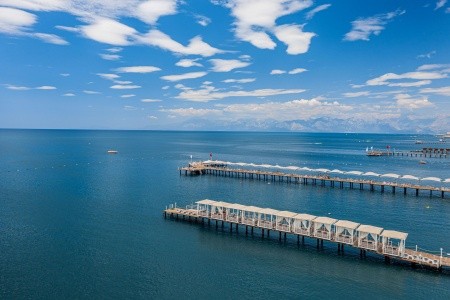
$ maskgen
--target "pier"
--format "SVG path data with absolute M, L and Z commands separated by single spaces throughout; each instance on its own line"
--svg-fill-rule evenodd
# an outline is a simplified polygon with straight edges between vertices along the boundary
M 406 183 L 380 181 L 361 179 L 346 178 L 324 175 L 307 175 L 268 171 L 229 168 L 226 164 L 222 163 L 219 164 L 199 162 L 190 164 L 187 167 L 179 168 L 180 175 L 200 175 L 207 174 L 209 175 L 261 180 L 266 181 L 276 181 L 309 185 L 307 184 L 342 188 L 358 189 L 362 190 L 367 189 L 371 191 L 379 191 L 382 193 L 389 191 L 395 193 L 399 192 L 405 195 L 412 192 L 418 197 L 421 193 L 427 193 L 430 197 L 434 194 L 442 198 L 448 197 L 450 193 L 450 188 L 430 186 Z
M 204 199 L 182 208 L 172 204 L 164 210 L 164 216 L 179 219 L 187 220 L 209 225 L 214 221 L 216 229 L 220 225 L 223 229 L 225 222 L 230 230 L 238 232 L 240 227 L 245 230 L 246 235 L 261 231 L 261 238 L 270 237 L 271 233 L 281 239 L 286 239 L 288 235 L 296 237 L 298 245 L 305 242 L 305 237 L 316 240 L 318 250 L 322 248 L 324 241 L 337 245 L 338 252 L 343 254 L 345 245 L 359 250 L 360 258 L 365 258 L 367 252 L 384 257 L 384 262 L 389 263 L 393 260 L 410 263 L 413 268 L 420 266 L 440 271 L 450 269 L 450 257 L 443 257 L 443 248 L 439 250 L 439 255 L 419 250 L 419 248 L 412 249 L 406 248 L 407 233 L 361 224 L 355 222 L 286 211 L 280 211 L 272 209 Z

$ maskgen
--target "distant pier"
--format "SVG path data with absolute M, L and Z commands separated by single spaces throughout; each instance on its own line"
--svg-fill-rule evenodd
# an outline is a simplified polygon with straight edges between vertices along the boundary
M 365 258 L 367 251 L 384 257 L 384 262 L 389 263 L 394 260 L 410 263 L 412 267 L 422 266 L 440 271 L 450 268 L 450 258 L 444 257 L 442 247 L 438 254 L 422 251 L 416 246 L 415 250 L 406 248 L 407 233 L 395 231 L 345 220 L 339 220 L 331 218 L 278 210 L 205 199 L 197 202 L 184 208 L 180 208 L 175 205 L 171 205 L 164 210 L 164 216 L 179 219 L 187 220 L 212 226 L 210 222 L 215 222 L 216 229 L 220 224 L 223 229 L 225 222 L 229 230 L 239 232 L 239 228 L 245 229 L 245 235 L 252 234 L 257 230 L 261 230 L 261 238 L 270 237 L 271 231 L 282 240 L 286 240 L 288 234 L 297 238 L 297 243 L 305 244 L 305 237 L 316 240 L 318 249 L 322 248 L 324 241 L 337 244 L 337 249 L 340 254 L 344 254 L 345 245 L 359 250 L 361 258 Z
M 307 184 L 335 187 L 355 189 L 375 191 L 376 190 L 382 193 L 386 191 L 391 191 L 392 193 L 401 192 L 405 195 L 411 190 L 417 196 L 422 192 L 428 193 L 430 197 L 436 194 L 442 198 L 450 196 L 450 188 L 429 186 L 405 183 L 379 181 L 360 179 L 346 178 L 324 175 L 310 175 L 294 174 L 279 172 L 229 168 L 225 163 L 211 163 L 197 162 L 185 167 L 179 168 L 180 175 L 201 175 L 205 174 L 217 176 L 233 177 L 247 179 L 253 179 L 267 181 L 275 181 L 302 184 L 309 185 Z

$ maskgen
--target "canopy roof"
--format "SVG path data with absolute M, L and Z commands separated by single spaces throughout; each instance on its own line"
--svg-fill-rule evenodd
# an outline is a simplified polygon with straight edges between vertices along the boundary
M 244 206 L 244 208 L 242 210 L 249 212 L 258 212 L 262 210 L 262 208 L 254 206 Z
M 228 205 L 227 208 L 241 210 L 245 210 L 248 206 L 243 205 L 235 203 Z
M 380 235 L 383 230 L 383 228 L 373 226 L 369 225 L 361 225 L 356 229 L 360 232 L 363 232 L 373 234 Z
M 399 239 L 402 240 L 406 240 L 408 233 L 399 232 L 399 231 L 388 230 L 384 230 L 381 235 L 381 236 L 389 238 Z
M 291 218 L 292 218 L 298 214 L 296 213 L 291 212 L 287 211 L 281 211 L 276 214 L 276 215 L 280 217 Z
M 420 179 L 423 181 L 433 181 L 439 182 L 443 181 L 439 178 L 435 177 L 427 177 Z
M 213 206 L 218 207 L 228 207 L 226 206 L 230 204 L 230 203 L 219 201 L 212 203 Z
M 300 220 L 304 220 L 311 221 L 315 219 L 316 217 L 316 216 L 308 214 L 298 214 L 293 218 Z
M 331 225 L 335 223 L 337 220 L 332 218 L 326 217 L 318 217 L 313 220 L 314 223 L 318 223 L 327 225 Z
M 258 211 L 260 214 L 273 215 L 277 215 L 280 211 L 268 208 L 265 208 Z
M 333 225 L 337 226 L 342 227 L 349 229 L 355 229 L 361 224 L 350 221 L 344 220 L 339 220 Z
M 210 205 L 216 203 L 217 201 L 206 199 L 198 201 L 195 203 L 199 204 Z

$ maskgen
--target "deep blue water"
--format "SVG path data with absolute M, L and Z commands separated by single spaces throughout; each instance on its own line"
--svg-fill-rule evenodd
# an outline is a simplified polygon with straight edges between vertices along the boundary
M 450 250 L 450 200 L 426 194 L 419 196 L 332 188 L 209 176 L 180 177 L 177 168 L 186 164 L 191 154 L 197 160 L 207 160 L 211 151 L 215 159 L 251 163 L 305 166 L 316 168 L 369 171 L 449 178 L 450 159 L 427 159 L 427 165 L 418 164 L 419 158 L 366 157 L 364 151 L 366 147 L 383 148 L 387 145 L 400 150 L 418 149 L 413 140 L 435 141 L 433 136 L 343 134 L 184 132 L 0 130 L 0 298 L 193 298 L 201 299 L 208 298 L 361 298 L 370 299 L 407 298 L 450 299 L 450 275 L 412 269 L 406 265 L 385 265 L 380 257 L 371 256 L 361 261 L 357 252 L 348 247 L 344 256 L 338 255 L 335 245 L 325 243 L 325 250 L 318 251 L 313 240 L 306 240 L 306 245 L 298 247 L 294 239 L 280 243 L 276 237 L 262 240 L 260 235 L 230 234 L 229 230 L 162 218 L 162 210 L 170 203 L 187 204 L 206 198 L 345 219 L 410 233 L 406 245 L 438 251 L 441 246 L 447 254 Z M 106 155 L 107 149 L 118 149 L 118 155 Z

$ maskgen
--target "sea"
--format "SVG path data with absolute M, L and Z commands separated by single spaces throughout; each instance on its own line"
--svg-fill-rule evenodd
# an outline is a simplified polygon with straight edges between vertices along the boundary
M 338 252 L 335 244 L 325 242 L 323 249 L 317 249 L 315 241 L 308 238 L 300 246 L 293 236 L 279 242 L 277 235 L 262 239 L 259 231 L 246 235 L 244 228 L 230 233 L 228 225 L 223 228 L 163 217 L 163 211 L 169 204 L 184 206 L 205 198 L 354 221 L 408 233 L 407 247 L 424 249 L 450 256 L 450 199 L 423 192 L 417 198 L 412 190 L 409 194 L 352 189 L 214 176 L 183 176 L 177 169 L 191 162 L 211 159 L 244 164 L 268 165 L 274 168 L 296 166 L 307 172 L 306 168 L 367 172 L 441 178 L 443 182 L 429 181 L 420 184 L 448 186 L 450 158 L 386 157 L 367 157 L 366 148 L 409 151 L 430 145 L 441 147 L 436 136 L 333 133 L 293 133 L 48 130 L 0 130 L 0 299 L 271 299 L 450 299 L 450 273 L 427 270 L 396 262 L 386 265 L 382 256 L 370 255 L 361 260 L 358 251 L 348 246 L 343 254 Z M 117 150 L 118 154 L 108 154 L 107 150 Z M 381 177 L 385 181 L 404 180 Z M 419 139 L 425 144 L 415 144 Z

